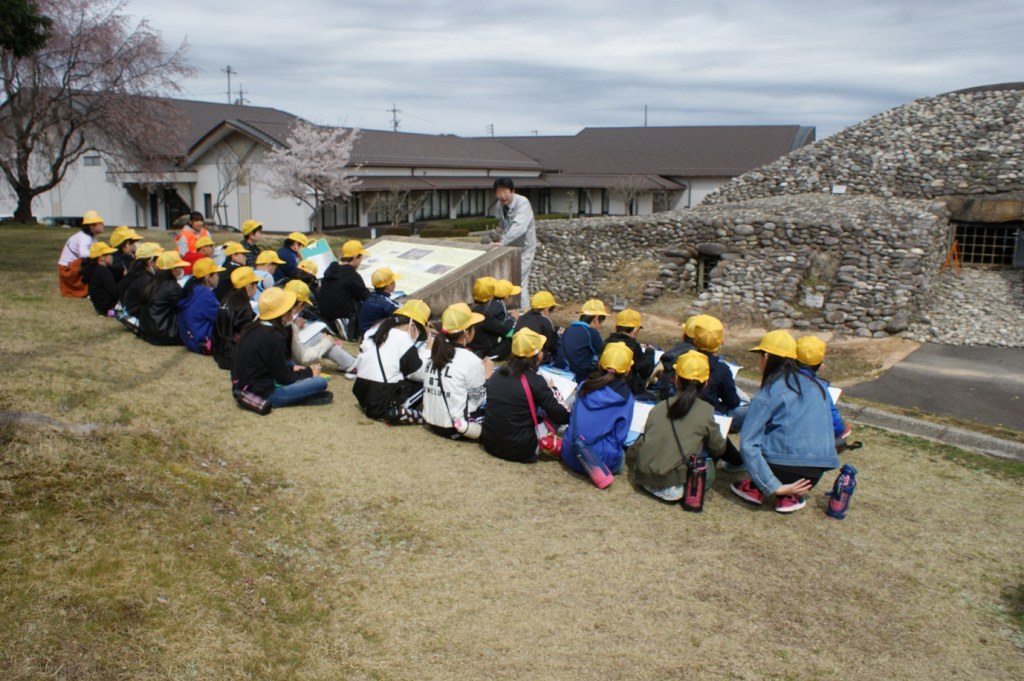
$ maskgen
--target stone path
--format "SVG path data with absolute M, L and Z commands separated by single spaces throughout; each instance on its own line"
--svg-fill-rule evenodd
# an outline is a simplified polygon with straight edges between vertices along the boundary
M 949 269 L 942 273 L 930 295 L 931 304 L 926 306 L 926 313 L 902 334 L 905 338 L 924 343 L 937 343 L 949 345 L 982 345 L 1008 347 L 1024 347 L 1024 272 L 1015 269 L 963 268 L 961 275 Z

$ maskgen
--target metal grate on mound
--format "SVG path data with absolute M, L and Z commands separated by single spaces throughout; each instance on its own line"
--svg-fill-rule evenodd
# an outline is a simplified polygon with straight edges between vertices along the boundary
M 996 224 L 986 223 L 957 223 L 955 237 L 959 242 L 962 261 L 966 264 L 986 265 L 1012 267 L 1015 250 L 1022 222 Z

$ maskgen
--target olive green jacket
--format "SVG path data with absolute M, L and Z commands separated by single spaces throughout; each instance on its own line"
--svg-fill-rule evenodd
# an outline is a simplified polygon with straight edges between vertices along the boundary
M 686 416 L 675 422 L 675 430 L 678 435 L 678 446 L 667 414 L 669 401 L 659 402 L 650 412 L 638 454 L 633 466 L 638 484 L 654 487 L 666 487 L 685 484 L 688 458 L 693 454 L 699 454 L 703 447 L 711 458 L 719 458 L 724 452 L 726 444 L 718 424 L 714 420 L 714 409 L 707 403 L 697 398 Z M 707 472 L 707 484 L 709 488 L 714 480 L 714 465 L 710 460 Z

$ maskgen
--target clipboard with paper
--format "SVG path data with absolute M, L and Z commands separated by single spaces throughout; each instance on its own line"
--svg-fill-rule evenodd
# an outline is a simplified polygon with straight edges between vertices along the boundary
M 575 376 L 570 372 L 565 371 L 548 366 L 543 365 L 538 368 L 538 373 L 547 380 L 551 381 L 565 404 L 570 404 L 575 393 L 578 384 L 575 381 Z
M 317 279 L 322 279 L 327 269 L 336 259 L 326 239 L 319 239 L 300 251 L 303 259 L 307 259 L 313 261 L 317 266 Z

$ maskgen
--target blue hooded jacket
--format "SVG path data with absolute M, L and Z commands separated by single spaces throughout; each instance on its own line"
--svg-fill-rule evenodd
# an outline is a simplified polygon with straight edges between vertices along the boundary
M 618 380 L 605 387 L 576 400 L 571 413 L 570 423 L 563 436 L 562 458 L 566 465 L 575 472 L 586 475 L 573 451 L 573 442 L 577 434 L 581 434 L 590 446 L 592 452 L 601 459 L 613 474 L 621 472 L 624 456 L 623 443 L 627 439 L 634 409 L 634 398 L 628 385 L 624 381 Z
M 209 338 L 212 342 L 213 327 L 216 320 L 219 304 L 215 292 L 203 285 L 193 284 L 189 294 L 178 301 L 178 328 L 179 334 L 185 346 L 192 352 L 199 354 L 209 354 L 206 342 Z
M 604 349 L 604 343 L 597 330 L 581 321 L 574 321 L 563 332 L 559 341 L 555 366 L 566 369 L 574 373 L 578 383 L 586 379 L 596 364 Z

